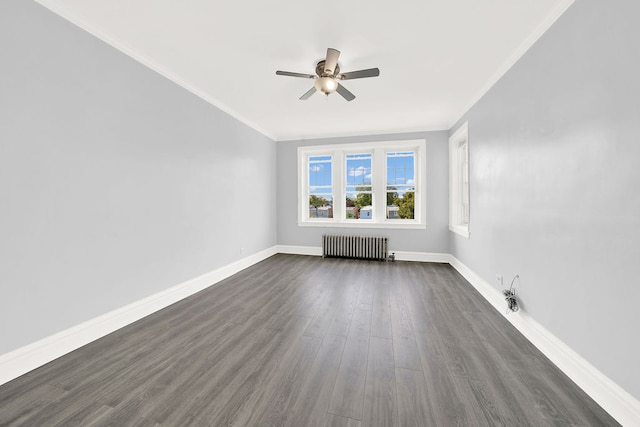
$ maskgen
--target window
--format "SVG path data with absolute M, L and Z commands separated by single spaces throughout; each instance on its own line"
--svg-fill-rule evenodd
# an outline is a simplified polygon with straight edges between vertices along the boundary
M 299 226 L 390 228 L 426 228 L 425 216 L 426 204 L 425 193 L 426 141 L 422 140 L 402 141 L 298 147 L 299 179 Z
M 454 232 L 468 238 L 469 236 L 470 209 L 469 188 L 469 156 L 468 123 L 465 123 L 449 138 L 449 229 Z

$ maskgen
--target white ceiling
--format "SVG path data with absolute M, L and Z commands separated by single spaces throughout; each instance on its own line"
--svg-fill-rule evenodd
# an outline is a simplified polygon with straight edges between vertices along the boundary
M 209 0 L 35 0 L 275 140 L 304 139 L 322 137 L 449 129 L 570 5 L 574 0 L 408 0 L 395 1 L 366 0 L 312 2 L 307 0 L 235 1 Z M 274 75 L 276 69 L 313 74 L 318 60 L 323 59 L 328 46 L 342 51 L 339 63 L 343 72 L 375 67 L 380 68 L 380 77 L 346 81 L 342 84 L 357 96 L 349 103 L 336 93 L 326 97 L 318 92 L 305 102 L 297 99 L 313 85 L 311 80 Z

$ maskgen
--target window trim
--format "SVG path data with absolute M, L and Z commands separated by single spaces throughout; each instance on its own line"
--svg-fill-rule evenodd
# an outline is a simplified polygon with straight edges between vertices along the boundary
M 380 228 L 395 229 L 426 229 L 426 140 L 422 139 L 409 140 L 387 141 L 308 146 L 298 147 L 298 226 L 307 227 Z M 416 184 L 414 212 L 414 219 L 386 219 L 386 153 L 412 150 L 416 152 L 415 161 L 414 179 Z M 373 219 L 365 221 L 345 218 L 344 203 L 346 192 L 345 172 L 346 168 L 346 154 L 373 153 L 372 168 L 373 172 L 372 181 Z M 332 172 L 333 196 L 333 218 L 329 219 L 321 218 L 308 218 L 308 209 L 308 160 L 310 156 L 331 155 L 333 159 Z M 383 203 L 376 203 L 376 200 L 383 200 Z
M 463 173 L 466 174 L 467 180 L 469 180 L 469 149 L 468 122 L 464 122 L 449 138 L 449 230 L 466 238 L 469 238 L 470 234 L 469 226 L 470 222 L 470 195 L 469 184 L 464 188 L 461 177 Z M 458 221 L 462 214 L 461 201 L 465 196 L 469 203 L 469 217 L 468 222 Z M 465 155 L 466 157 L 465 162 L 466 170 L 462 171 L 461 160 L 461 147 L 466 146 Z

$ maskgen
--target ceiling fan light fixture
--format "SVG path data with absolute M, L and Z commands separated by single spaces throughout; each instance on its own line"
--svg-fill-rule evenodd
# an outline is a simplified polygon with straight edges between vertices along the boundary
M 338 82 L 332 77 L 325 76 L 317 78 L 314 84 L 315 88 L 319 91 L 327 95 L 335 91 L 338 87 Z
M 357 79 L 372 77 L 376 77 L 380 75 L 379 68 L 374 68 L 366 69 L 344 73 L 340 71 L 340 67 L 338 63 L 340 53 L 337 49 L 327 48 L 326 58 L 318 62 L 316 66 L 316 75 L 301 73 L 277 70 L 276 75 L 295 77 L 314 80 L 314 86 L 299 98 L 301 100 L 307 100 L 316 92 L 320 92 L 326 95 L 336 92 L 342 96 L 347 101 L 353 101 L 356 96 L 338 82 L 342 80 Z

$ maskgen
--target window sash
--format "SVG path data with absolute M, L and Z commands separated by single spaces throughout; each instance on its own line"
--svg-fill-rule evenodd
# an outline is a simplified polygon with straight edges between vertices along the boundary
M 344 203 L 345 220 L 354 221 L 373 219 L 373 208 L 374 204 L 373 187 L 372 179 L 375 171 L 374 166 L 374 153 L 370 152 L 364 152 L 360 153 L 346 153 L 344 161 L 345 194 Z M 349 209 L 352 202 L 355 205 L 353 209 Z
M 305 199 L 307 201 L 306 220 L 329 220 L 333 218 L 334 193 L 333 164 L 333 157 L 329 154 L 309 155 L 306 160 L 307 179 L 306 184 Z M 324 199 L 325 203 L 321 206 L 317 206 L 311 202 L 313 195 L 321 200 Z
M 416 194 L 420 194 L 415 183 L 416 155 L 416 151 L 405 151 L 395 152 L 387 151 L 385 159 L 385 163 L 386 169 L 385 174 L 386 178 L 385 217 L 388 220 L 400 221 L 413 220 L 415 217 L 415 210 Z

